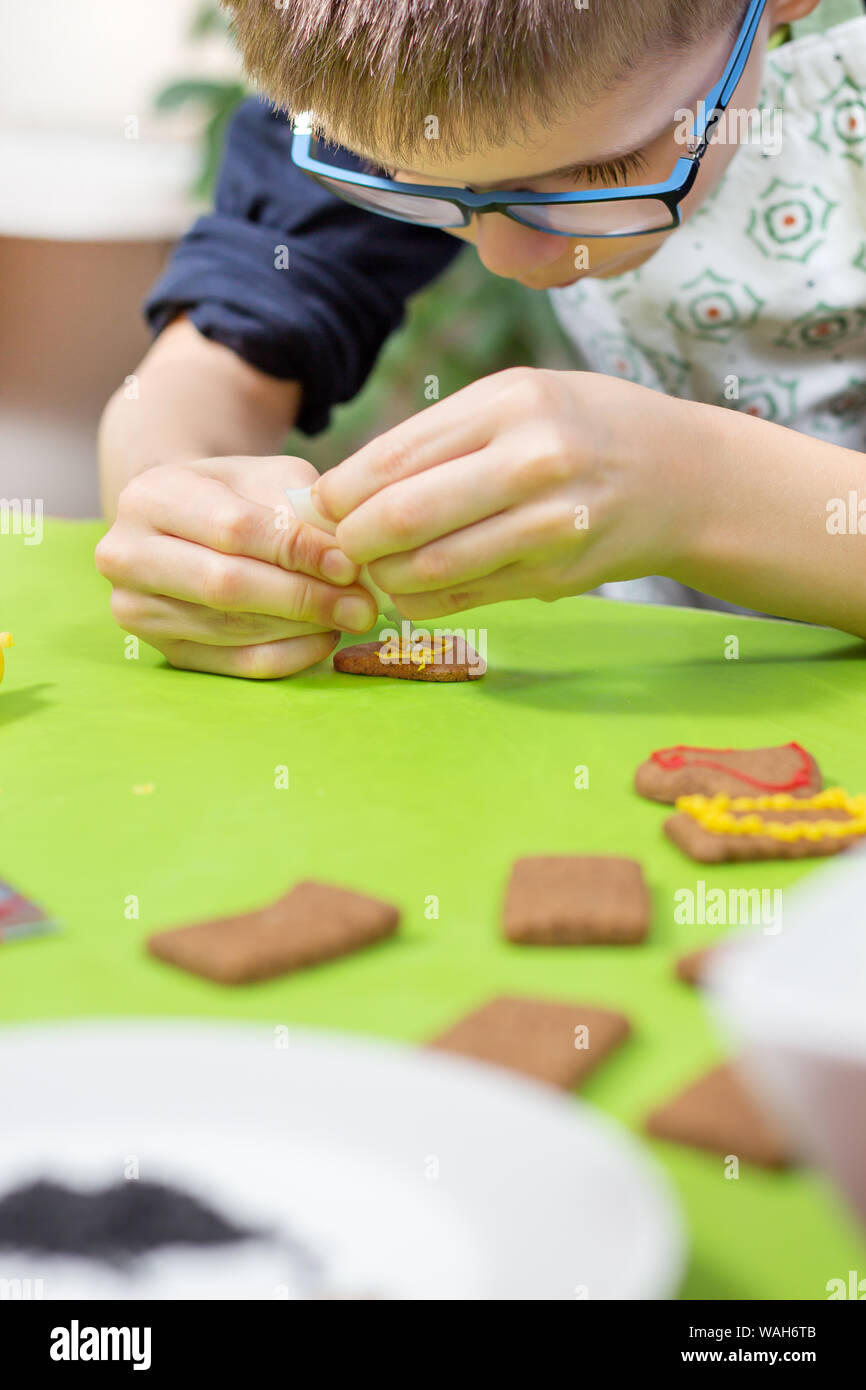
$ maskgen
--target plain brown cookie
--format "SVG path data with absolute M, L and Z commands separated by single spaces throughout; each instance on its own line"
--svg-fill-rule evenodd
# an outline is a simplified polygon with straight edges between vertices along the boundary
M 657 751 L 638 767 L 635 777 L 635 789 L 644 797 L 673 805 L 679 796 L 696 794 L 707 795 L 749 796 L 785 792 L 796 797 L 809 797 L 821 790 L 823 779 L 815 759 L 795 742 L 782 746 L 749 750 L 696 748 L 680 745 Z
M 785 1167 L 791 1162 L 790 1149 L 778 1131 L 775 1124 L 744 1089 L 733 1067 L 726 1063 L 692 1083 L 670 1101 L 650 1114 L 646 1124 L 647 1132 L 655 1137 L 729 1156 L 734 1155 L 741 1159 L 770 1167 Z
M 336 671 L 365 676 L 377 676 L 418 681 L 449 683 L 480 679 L 486 672 L 486 663 L 463 638 L 454 638 L 451 647 L 435 645 L 429 648 L 431 659 L 422 663 L 407 658 L 383 660 L 380 654 L 384 644 L 379 641 L 360 643 L 343 648 L 334 654 L 333 664 Z
M 428 1044 L 431 1048 L 455 1053 L 505 1067 L 558 1087 L 569 1089 L 579 1084 L 630 1034 L 628 1018 L 621 1014 L 589 1006 L 517 997 L 498 997 L 463 1018 Z
M 698 987 L 702 981 L 703 975 L 711 959 L 716 953 L 718 948 L 714 946 L 708 946 L 680 956 L 675 962 L 674 970 L 677 978 L 683 982 Z
M 273 904 L 257 911 L 156 933 L 146 942 L 149 953 L 182 969 L 220 983 L 237 984 L 264 980 L 338 957 L 374 943 L 395 932 L 400 915 L 396 906 L 344 889 L 306 880 Z
M 650 898 L 640 864 L 635 860 L 610 856 L 562 856 L 526 857 L 515 861 L 506 893 L 504 909 L 504 934 L 508 940 L 519 943 L 552 945 L 600 943 L 630 944 L 642 941 L 647 933 L 651 912 Z
M 694 860 L 705 863 L 738 862 L 824 856 L 838 853 L 850 847 L 853 840 L 828 836 L 822 839 L 780 840 L 764 835 L 718 833 L 705 828 L 687 812 L 679 812 L 664 822 L 664 830 L 669 839 Z M 832 820 L 853 820 L 849 812 L 836 808 L 803 808 L 802 810 L 762 811 L 761 816 L 769 822 Z M 731 810 L 732 815 L 743 816 L 750 813 Z

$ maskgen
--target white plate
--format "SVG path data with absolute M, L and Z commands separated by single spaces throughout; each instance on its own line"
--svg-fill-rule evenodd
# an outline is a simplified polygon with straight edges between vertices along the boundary
M 0 1031 L 0 1193 L 40 1176 L 82 1187 L 118 1182 L 126 1171 L 179 1185 L 237 1221 L 275 1226 L 304 1242 L 323 1262 L 328 1290 L 393 1299 L 652 1299 L 673 1296 L 683 1271 L 684 1243 L 679 1211 L 666 1182 L 639 1142 L 591 1107 L 499 1070 L 433 1053 L 298 1029 L 283 1037 L 267 1026 L 145 1022 L 15 1026 Z M 143 1297 L 287 1297 L 263 1264 L 257 1289 L 209 1252 L 209 1279 L 151 1270 Z M 45 1297 L 69 1295 L 86 1275 L 71 1265 L 46 1282 Z M 38 1263 L 13 1269 L 0 1253 L 0 1276 L 39 1275 Z

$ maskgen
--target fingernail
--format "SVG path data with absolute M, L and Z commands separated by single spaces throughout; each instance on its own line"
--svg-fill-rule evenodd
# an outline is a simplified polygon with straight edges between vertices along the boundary
M 322 561 L 322 573 L 328 578 L 337 583 L 352 583 L 357 576 L 358 568 L 341 550 L 334 548 L 325 552 Z
M 367 631 L 375 622 L 376 614 L 372 602 L 356 596 L 348 596 L 338 600 L 334 608 L 334 620 L 341 629 L 357 632 Z
M 337 523 L 337 518 L 332 515 L 321 497 L 314 486 L 310 493 L 310 499 L 314 508 L 322 518 L 332 523 Z

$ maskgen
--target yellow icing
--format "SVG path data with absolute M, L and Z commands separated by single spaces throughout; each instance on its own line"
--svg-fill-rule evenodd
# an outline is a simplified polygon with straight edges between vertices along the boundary
M 4 663 L 3 650 L 14 645 L 12 637 L 9 632 L 4 631 L 0 633 L 0 680 L 2 680 L 4 672 Z
M 677 799 L 675 808 L 688 814 L 711 833 L 723 835 L 760 835 L 784 842 L 854 837 L 866 834 L 866 795 L 851 796 L 841 787 L 825 790 L 808 799 L 794 797 L 786 793 L 754 797 L 731 797 L 721 794 L 711 797 L 700 795 L 683 796 Z M 777 822 L 759 815 L 763 811 L 804 810 L 838 809 L 846 811 L 851 818 L 845 821 L 829 820 Z M 749 813 L 739 816 L 732 814 L 737 811 Z
M 427 663 L 441 657 L 452 649 L 453 643 L 451 639 L 431 639 L 425 635 L 421 640 L 397 638 L 398 652 L 396 657 L 389 656 L 385 662 L 413 663 L 420 654 L 422 660 L 416 671 L 420 673 Z

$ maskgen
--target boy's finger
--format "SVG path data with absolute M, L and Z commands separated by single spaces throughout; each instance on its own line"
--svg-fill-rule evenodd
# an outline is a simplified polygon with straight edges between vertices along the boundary
M 287 572 L 276 565 L 244 556 L 229 555 L 167 535 L 157 534 L 126 543 L 121 554 L 112 550 L 110 538 L 100 546 L 99 569 L 113 584 L 157 595 L 163 595 L 224 612 L 253 612 L 329 629 L 338 628 L 357 633 L 365 632 L 376 622 L 377 607 L 367 590 L 360 586 L 338 588 L 302 573 Z
M 239 494 L 265 506 L 278 507 L 285 504 L 287 487 L 308 487 L 318 479 L 319 472 L 305 460 L 291 456 L 281 455 L 270 457 L 225 457 L 206 460 L 199 470 L 226 483 Z
M 402 615 L 413 620 L 423 620 L 450 615 L 497 602 L 515 599 L 534 597 L 538 586 L 532 572 L 522 565 L 512 564 L 467 585 L 456 585 L 431 592 L 399 594 L 395 598 L 395 604 Z
M 324 475 L 314 484 L 312 494 L 314 502 L 327 518 L 337 522 L 384 487 L 481 448 L 492 438 L 501 423 L 501 416 L 489 409 L 490 389 L 486 381 L 475 383 L 418 413 L 370 442 Z
M 361 565 L 384 557 L 416 550 L 429 542 L 466 528 L 508 508 L 518 499 L 511 451 L 504 442 L 494 441 L 491 445 L 465 457 L 459 457 L 383 490 L 357 507 L 339 525 L 338 536 L 341 546 Z M 523 491 L 528 485 L 524 478 Z
M 327 658 L 337 644 L 339 634 L 323 633 L 281 641 L 238 647 L 218 647 L 190 642 L 154 643 L 172 666 L 182 669 L 258 680 L 277 679 L 295 674 Z
M 270 508 L 244 497 L 222 481 L 186 469 L 151 469 L 140 475 L 124 497 L 125 505 L 134 505 L 137 516 L 159 531 L 191 541 L 226 555 L 246 556 L 336 584 L 352 584 L 358 577 L 358 567 L 335 546 L 334 538 L 314 527 L 304 525 L 291 515 L 289 506 Z
M 219 646 L 243 646 L 262 642 L 277 641 L 329 630 L 321 627 L 250 612 L 225 612 L 161 595 L 147 594 L 120 587 L 113 590 L 110 605 L 115 621 L 123 628 L 150 642 L 169 641 L 191 641 Z
M 375 562 L 371 572 L 375 581 L 393 595 L 437 591 L 447 586 L 465 585 L 490 575 L 513 563 L 546 555 L 553 556 L 565 550 L 576 554 L 586 533 L 575 532 L 573 516 L 557 497 L 547 496 L 515 508 L 510 508 L 442 536 L 412 551 L 390 554 Z

